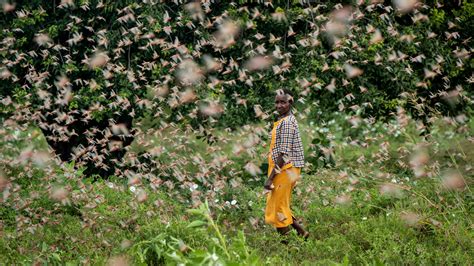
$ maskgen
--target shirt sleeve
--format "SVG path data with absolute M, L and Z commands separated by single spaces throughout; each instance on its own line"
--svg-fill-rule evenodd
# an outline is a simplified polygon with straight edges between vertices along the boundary
M 291 148 L 292 140 L 296 132 L 296 129 L 292 122 L 287 119 L 285 119 L 285 120 L 281 122 L 281 126 L 277 130 L 276 135 L 275 146 L 273 150 L 272 151 L 272 158 L 275 163 L 277 158 L 279 154 L 289 155 Z M 287 163 L 286 159 L 284 163 Z M 285 156 L 283 157 L 287 157 L 289 156 Z

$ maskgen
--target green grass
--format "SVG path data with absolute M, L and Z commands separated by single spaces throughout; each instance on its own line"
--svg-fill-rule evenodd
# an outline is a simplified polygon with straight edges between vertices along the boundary
M 21 165 L 13 164 L 1 171 L 14 183 L 22 186 L 18 192 L 12 191 L 7 201 L 1 203 L 0 214 L 1 223 L 0 260 L 6 264 L 30 264 L 38 262 L 44 264 L 104 264 L 111 258 L 124 255 L 132 264 L 212 264 L 251 265 L 273 264 L 284 265 L 336 265 L 381 264 L 436 265 L 443 264 L 470 265 L 474 259 L 473 204 L 472 183 L 474 156 L 470 137 L 474 131 L 473 123 L 466 125 L 468 130 L 463 133 L 438 121 L 433 128 L 431 137 L 424 139 L 410 127 L 397 136 L 388 133 L 390 126 L 363 133 L 359 139 L 368 145 L 346 145 L 342 134 L 338 130 L 339 122 L 327 127 L 334 135 L 335 165 L 328 168 L 313 168 L 306 171 L 293 193 L 292 206 L 295 215 L 301 219 L 311 235 L 307 242 L 291 233 L 289 245 L 283 245 L 274 229 L 263 223 L 264 198 L 258 180 L 253 180 L 244 170 L 240 173 L 242 181 L 238 186 L 225 186 L 217 202 L 210 202 L 210 209 L 193 207 L 180 201 L 164 187 L 154 189 L 144 182 L 136 187 L 145 191 L 148 197 L 140 203 L 124 178 L 117 177 L 107 181 L 92 182 L 88 179 L 82 179 L 79 172 L 53 165 L 54 180 L 47 168 L 24 171 Z M 235 144 L 245 142 L 250 129 L 237 132 L 214 132 L 221 144 L 217 153 L 227 154 L 234 163 L 232 167 L 242 168 L 248 160 L 231 152 Z M 411 154 L 420 143 L 428 143 L 429 161 L 426 166 L 428 176 L 416 177 L 409 166 Z M 444 169 L 458 169 L 469 186 L 461 191 L 443 189 L 440 183 Z M 215 157 L 208 153 L 209 146 L 191 135 L 184 136 L 175 132 L 178 142 L 201 154 L 207 163 Z M 70 188 L 68 204 L 51 199 L 46 183 Z M 13 142 L 4 140 L 1 144 L 4 158 L 15 157 L 15 147 L 26 148 L 28 143 L 19 138 Z M 396 196 L 391 197 L 380 193 L 380 185 L 397 182 L 401 190 Z M 310 143 L 314 126 L 302 124 L 305 144 Z M 169 142 L 161 142 L 171 152 L 179 152 L 173 145 L 172 135 L 166 133 Z M 41 136 L 34 136 L 33 146 L 39 149 L 45 148 Z M 404 217 L 411 212 L 418 217 L 410 224 Z M 336 203 L 341 194 L 349 197 L 345 204 Z M 263 153 L 266 148 L 259 146 L 254 152 Z M 385 149 L 380 149 L 383 142 L 391 144 Z M 146 141 L 152 145 L 157 136 Z M 191 172 L 196 169 L 191 164 L 187 170 Z M 30 138 L 27 133 L 22 133 L 25 140 Z M 143 147 L 137 144 L 132 152 Z M 366 161 L 357 161 L 363 155 Z

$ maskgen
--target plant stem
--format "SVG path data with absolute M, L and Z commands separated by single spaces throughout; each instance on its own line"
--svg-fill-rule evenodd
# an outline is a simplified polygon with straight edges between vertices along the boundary
M 208 220 L 212 227 L 215 231 L 219 240 L 221 243 L 221 247 L 225 253 L 228 259 L 230 259 L 230 255 L 227 248 L 225 240 L 219 229 L 217 225 L 214 221 L 210 213 L 209 205 L 208 204 L 207 199 L 205 202 L 206 213 L 205 214 L 206 219 Z

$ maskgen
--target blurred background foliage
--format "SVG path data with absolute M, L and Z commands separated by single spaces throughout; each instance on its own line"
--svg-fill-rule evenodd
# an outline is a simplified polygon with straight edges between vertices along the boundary
M 360 0 L 356 1 L 205 1 L 132 1 L 92 0 L 12 1 L 0 0 L 0 123 L 0 261 L 16 263 L 70 264 L 117 264 L 132 259 L 134 264 L 299 264 L 465 264 L 472 260 L 473 172 L 474 147 L 472 38 L 474 5 L 469 1 Z M 291 244 L 283 249 L 275 232 L 263 224 L 262 213 L 265 203 L 261 187 L 265 177 L 268 134 L 274 119 L 273 102 L 276 89 L 289 88 L 296 98 L 295 110 L 305 149 L 306 165 L 301 183 L 294 189 L 294 210 L 313 235 L 306 243 L 292 234 Z M 60 158 L 54 157 L 47 146 L 53 148 Z M 408 4 L 408 11 L 395 10 Z
M 210 45 L 198 45 L 200 40 L 205 40 L 217 30 L 218 25 L 203 26 L 192 19 L 185 6 L 171 2 L 156 4 L 131 1 L 79 1 L 70 7 L 59 7 L 55 1 L 16 1 L 16 10 L 3 15 L 1 20 L 2 60 L 18 61 L 13 64 L 2 63 L 2 69 L 8 69 L 16 78 L 15 83 L 8 79 L 0 85 L 1 98 L 10 96 L 14 103 L 44 105 L 37 95 L 37 90 L 46 88 L 54 95 L 59 93 L 54 85 L 58 76 L 66 75 L 72 83 L 73 99 L 65 106 L 51 106 L 68 110 L 85 110 L 98 102 L 106 108 L 92 111 L 95 121 L 113 117 L 117 108 L 108 106 L 114 99 L 114 94 L 129 100 L 137 118 L 145 113 L 154 114 L 153 109 L 141 108 L 136 99 L 146 99 L 146 90 L 165 85 L 172 90 L 177 86 L 173 76 L 176 65 L 174 55 L 191 53 L 199 64 L 203 64 L 202 55 L 225 59 L 224 70 L 232 67 L 232 60 L 238 67 L 255 54 L 255 48 L 259 46 L 270 52 L 277 47 L 281 54 L 292 54 L 286 58 L 291 67 L 283 68 L 284 60 L 276 60 L 275 66 L 279 66 L 284 71 L 272 70 L 248 74 L 247 78 L 240 79 L 238 70 L 212 73 L 195 89 L 200 99 L 219 99 L 226 109 L 217 123 L 223 127 L 236 127 L 257 120 L 253 106 L 260 105 L 264 111 L 272 110 L 272 92 L 279 87 L 288 87 L 303 100 L 302 107 L 311 106 L 311 119 L 329 116 L 336 111 L 387 120 L 397 107 L 404 107 L 414 116 L 425 120 L 433 112 L 454 116 L 466 111 L 472 104 L 471 82 L 465 82 L 472 75 L 473 59 L 460 53 L 464 49 L 469 55 L 471 47 L 473 4 L 465 1 L 427 1 L 415 12 L 402 14 L 386 9 L 391 8 L 390 1 L 381 1 L 383 5 L 368 5 L 368 1 L 348 1 L 344 4 L 360 10 L 360 16 L 350 22 L 350 31 L 335 45 L 324 29 L 330 13 L 340 1 L 273 1 L 273 5 L 265 5 L 250 1 L 212 3 L 207 17 L 222 16 L 240 24 L 238 42 L 226 49 L 219 50 Z M 197 103 L 169 107 L 167 99 L 177 96 L 170 92 L 162 102 L 150 96 L 154 108 L 169 109 L 162 118 L 175 122 L 196 107 Z M 115 66 L 111 80 L 105 79 L 102 68 L 92 69 L 83 63 L 84 58 L 92 56 L 97 49 L 106 52 Z M 38 54 L 41 46 L 33 41 L 38 33 L 47 33 L 53 45 L 47 54 Z M 363 70 L 363 74 L 349 81 L 343 69 L 346 62 Z M 45 74 L 44 80 L 35 83 L 25 75 L 32 69 L 24 67 L 27 62 L 39 74 Z M 152 46 L 149 39 L 142 37 L 147 34 L 153 34 L 155 40 L 176 43 L 175 47 Z M 2 118 L 6 117 L 16 110 L 11 105 L 2 105 Z M 448 97 L 454 89 L 461 93 L 455 104 L 450 104 Z M 370 40 L 375 30 L 379 30 L 383 39 L 374 43 Z M 83 39 L 72 45 L 67 43 L 76 35 Z M 154 62 L 153 67 L 143 70 L 143 62 Z M 280 13 L 285 17 L 276 22 L 271 16 Z M 133 14 L 134 19 L 121 21 L 126 14 Z M 261 13 L 259 18 L 253 18 L 255 7 Z M 326 89 L 334 78 L 334 91 Z M 198 120 L 201 124 L 203 117 L 190 118 L 185 121 Z M 238 104 L 237 97 L 246 100 L 246 104 Z M 270 33 L 279 40 L 269 41 Z M 361 110 L 352 110 L 350 106 L 359 106 Z M 218 85 L 211 85 L 213 80 L 220 80 Z M 435 71 L 431 77 L 424 71 Z M 420 102 L 427 106 L 418 109 Z M 107 46 L 99 40 L 107 40 Z M 171 32 L 164 32 L 167 26 Z
M 350 115 L 353 121 L 364 119 L 387 121 L 401 108 L 414 118 L 423 122 L 426 129 L 421 134 L 429 133 L 431 115 L 464 116 L 472 111 L 472 71 L 474 62 L 470 56 L 471 50 L 473 4 L 466 1 L 428 1 L 417 4 L 416 9 L 400 12 L 393 7 L 408 1 L 323 1 L 277 1 L 260 3 L 252 1 L 186 4 L 175 1 L 78 1 L 17 1 L 12 4 L 4 0 L 6 8 L 0 21 L 2 45 L 0 50 L 2 79 L 0 94 L 4 103 L 0 108 L 0 117 L 4 120 L 15 115 L 16 120 L 37 121 L 50 144 L 63 161 L 71 161 L 74 147 L 87 147 L 90 143 L 84 136 L 97 140 L 104 138 L 104 130 L 114 123 L 123 125 L 130 134 L 122 137 L 122 149 L 107 153 L 103 145 L 96 148 L 97 154 L 113 165 L 96 172 L 97 163 L 84 159 L 88 174 L 110 175 L 122 158 L 138 130 L 133 124 L 139 122 L 146 127 L 154 127 L 169 123 L 200 129 L 202 137 L 211 142 L 213 137 L 205 128 L 213 127 L 233 129 L 268 118 L 272 111 L 274 90 L 285 87 L 293 91 L 297 100 L 296 108 L 310 121 L 329 120 L 339 115 Z M 254 58 L 269 60 L 255 72 L 249 64 Z M 71 133 L 65 138 L 54 127 L 67 129 Z M 85 129 L 92 127 L 100 131 L 88 134 Z

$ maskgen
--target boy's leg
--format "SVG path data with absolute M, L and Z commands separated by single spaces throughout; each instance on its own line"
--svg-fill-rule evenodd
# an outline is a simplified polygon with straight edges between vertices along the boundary
M 287 227 L 276 228 L 278 232 L 282 235 L 284 235 L 289 234 L 287 233 L 291 230 L 290 229 L 287 225 Z
M 308 238 L 309 234 L 310 233 L 305 230 L 304 230 L 303 226 L 296 221 L 298 220 L 294 217 L 293 216 L 293 220 L 292 227 L 297 230 L 298 235 L 299 235 L 305 238 L 305 239 Z
M 287 235 L 288 235 L 289 231 L 291 230 L 289 226 L 286 227 L 276 228 L 277 232 L 284 237 Z M 288 241 L 285 237 L 282 241 L 281 239 L 281 243 L 287 245 L 288 243 Z

